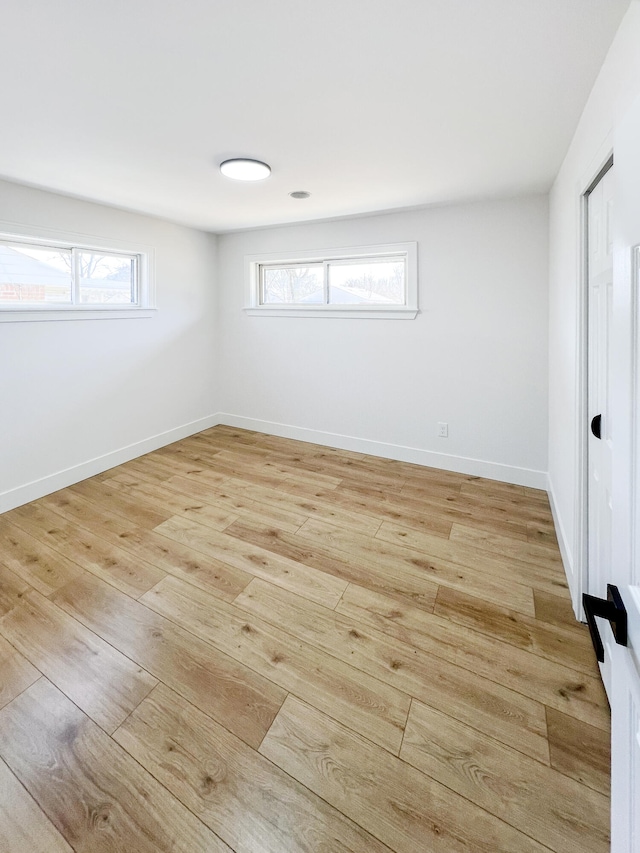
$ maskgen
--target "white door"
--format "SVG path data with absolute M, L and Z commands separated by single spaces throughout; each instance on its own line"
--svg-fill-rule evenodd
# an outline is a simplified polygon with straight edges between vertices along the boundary
M 588 591 L 592 596 L 606 597 L 607 583 L 611 582 L 612 556 L 612 430 L 610 399 L 610 384 L 613 305 L 613 169 L 609 168 L 587 196 L 588 238 L 588 415 L 589 424 L 588 447 Z M 605 659 L 600 665 L 603 680 L 608 697 L 611 702 L 611 657 L 610 642 L 604 641 Z M 608 633 L 602 631 L 603 639 Z
M 640 849 L 640 586 L 626 586 L 619 589 L 626 607 L 629 623 L 628 647 L 615 646 L 612 651 L 612 775 L 611 798 L 611 833 L 612 853 L 639 853 Z
M 615 167 L 612 173 L 615 216 L 613 223 L 613 249 L 614 267 L 610 333 L 609 406 L 611 413 L 612 457 L 612 490 L 611 563 L 609 583 L 618 587 L 628 615 L 628 641 L 626 646 L 616 644 L 609 626 L 600 624 L 603 642 L 609 653 L 611 670 L 609 694 L 612 711 L 612 780 L 611 819 L 612 853 L 640 853 L 640 411 L 640 298 L 638 293 L 640 274 L 640 99 L 617 125 L 614 134 Z

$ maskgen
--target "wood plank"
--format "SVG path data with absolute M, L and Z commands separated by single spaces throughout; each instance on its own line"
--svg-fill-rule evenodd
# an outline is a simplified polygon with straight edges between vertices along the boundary
M 412 500 L 403 500 L 401 496 L 394 494 L 391 500 L 383 490 L 378 497 L 365 488 L 357 492 L 339 489 L 331 490 L 315 487 L 291 478 L 278 486 L 278 490 L 303 498 L 320 499 L 334 506 L 367 515 L 372 515 L 382 520 L 401 521 L 408 526 L 448 538 L 452 522 L 459 520 L 459 516 L 451 513 L 442 508 L 442 501 L 434 500 L 432 505 L 426 506 L 420 501 Z
M 518 523 L 513 526 L 514 531 L 527 519 L 537 518 L 545 511 L 537 504 L 533 504 L 524 496 L 516 498 L 510 495 L 493 496 L 489 498 L 465 490 L 466 482 L 462 482 L 457 489 L 448 495 L 443 495 L 440 491 L 432 489 L 429 481 L 415 478 L 405 484 L 401 493 L 402 499 L 413 499 L 432 504 L 437 498 L 451 511 L 491 523 L 503 521 L 508 524 L 509 520 Z
M 192 447 L 215 452 L 227 449 L 232 449 L 243 454 L 250 459 L 263 459 L 271 455 L 271 451 L 268 447 L 264 447 L 259 443 L 248 444 L 220 434 L 209 433 L 207 430 L 193 435 L 184 440 L 189 443 Z
M 69 490 L 73 493 L 111 513 L 116 513 L 129 520 L 137 526 L 142 528 L 151 529 L 161 523 L 174 513 L 163 507 L 150 505 L 146 502 L 134 499 L 110 485 L 107 481 L 98 482 L 91 478 L 71 486 Z
M 205 431 L 205 434 L 213 434 L 216 438 L 219 436 L 225 436 L 230 439 L 233 439 L 233 444 L 249 444 L 247 445 L 260 444 L 265 435 L 260 432 L 231 426 L 224 424 L 219 424 Z
M 133 533 L 123 533 L 119 539 L 121 547 L 140 558 L 148 561 L 163 571 L 180 578 L 227 601 L 232 601 L 255 576 L 235 567 L 214 559 L 153 531 L 137 531 Z
M 263 464 L 260 470 L 266 473 L 281 474 L 286 478 L 291 477 L 317 483 L 317 484 L 329 489 L 334 488 L 340 484 L 342 476 L 340 470 L 331 468 L 324 466 L 322 470 L 311 471 L 305 470 L 301 470 L 299 466 L 290 464 L 274 459 L 272 454 Z M 223 451 L 220 456 L 231 461 L 234 459 L 234 454 L 228 451 Z
M 487 682 L 412 646 L 371 628 L 350 617 L 337 614 L 256 578 L 236 600 L 237 605 L 333 656 L 405 693 L 454 715 L 459 714 L 477 728 L 545 762 L 549 761 L 544 709 L 541 704 L 506 689 L 487 690 Z M 388 600 L 393 608 L 398 604 Z
M 539 504 L 546 508 L 551 513 L 549 498 L 547 491 L 530 487 L 525 487 L 524 491 L 527 498 L 531 501 Z
M 129 477 L 137 479 L 143 479 L 149 482 L 162 483 L 169 475 L 164 468 L 162 472 L 157 472 L 151 462 L 142 461 L 148 458 L 147 457 L 138 457 L 95 476 L 96 480 L 112 484 L 112 480 Z
M 518 485 L 491 479 L 471 476 L 461 488 L 461 492 L 467 492 L 471 494 L 481 494 L 486 497 L 506 497 L 525 495 L 525 487 Z
M 261 442 L 261 446 L 270 448 L 271 458 L 275 461 L 292 466 L 298 471 L 319 474 L 325 471 L 339 480 L 346 478 L 356 479 L 362 476 L 363 482 L 373 485 L 374 481 L 379 479 L 396 490 L 400 489 L 405 478 L 403 463 L 346 450 L 323 446 L 291 441 L 286 445 L 287 440 L 276 443 Z
M 454 512 L 458 512 L 458 523 L 473 527 L 480 526 L 475 522 L 484 522 L 488 528 L 493 526 L 496 533 L 501 533 L 521 539 L 521 535 L 516 536 L 516 531 L 526 535 L 528 524 L 553 524 L 553 519 L 548 509 L 530 500 L 526 497 L 510 497 L 506 499 L 492 498 L 490 502 L 484 495 L 472 495 L 461 493 L 451 500 L 447 500 L 447 507 Z
M 138 558 L 134 558 L 126 550 L 101 536 L 118 535 L 113 522 L 109 527 L 97 528 L 103 535 L 98 537 L 89 528 L 93 526 L 87 521 L 88 528 L 74 523 L 40 503 L 34 503 L 13 511 L 17 522 L 25 531 L 41 538 L 52 547 L 72 558 L 77 566 L 101 578 L 132 597 L 137 597 L 164 577 L 164 572 Z M 123 518 L 122 532 L 138 529 L 134 526 L 129 526 Z M 83 574 L 79 571 L 72 577 L 79 578 Z
M 179 850 L 207 853 L 230 853 L 229 848 L 172 796 L 118 745 L 45 679 L 41 680 L 0 713 L 0 754 L 56 828 L 77 853 L 111 853 L 115 851 L 134 851 L 138 853 L 174 853 Z
M 4 637 L 0 636 L 0 709 L 6 705 L 41 677 L 41 673 L 12 646 Z
M 610 772 L 611 766 L 610 743 L 610 732 L 596 728 L 548 707 L 547 719 L 551 766 L 562 773 L 607 796 L 610 794 Z
M 446 482 L 458 487 L 469 479 L 470 475 L 410 462 L 367 454 L 359 456 L 361 463 L 366 463 L 367 467 L 379 468 L 384 471 L 393 473 L 400 477 L 408 479 L 434 479 L 438 481 Z
M 205 472 L 205 466 L 199 465 L 178 459 L 177 457 L 170 460 L 150 454 L 132 460 L 120 466 L 118 474 L 138 476 L 148 480 L 162 483 L 178 473 L 185 475 Z M 209 477 L 218 484 L 224 480 L 224 476 L 209 472 Z
M 264 435 L 258 446 L 269 450 L 270 458 L 295 466 L 297 470 L 305 471 L 307 465 L 315 466 L 309 469 L 312 473 L 316 471 L 322 471 L 325 465 L 350 465 L 362 462 L 367 456 L 361 453 L 294 439 L 284 439 L 280 437 Z
M 0 559 L 0 616 L 2 616 L 14 608 L 21 600 L 25 593 L 29 591 L 32 587 L 21 577 L 8 569 Z
M 554 526 L 552 522 L 548 523 L 538 522 L 531 522 L 527 524 L 527 538 L 529 542 L 534 543 L 552 548 L 554 551 L 558 549 L 558 542 Z
M 259 751 L 288 773 L 399 853 L 414 853 L 418 850 L 441 850 L 450 853 L 507 853 L 541 853 L 545 849 L 539 844 L 385 751 L 291 696 L 285 702 Z
M 609 803 L 608 798 L 505 746 L 492 741 L 445 715 L 414 700 L 411 710 L 400 757 L 424 773 L 547 847 L 566 853 L 609 853 Z
M 41 498 L 30 506 L 35 509 L 42 508 L 52 511 L 71 523 L 98 534 L 104 530 L 119 533 L 124 530 L 134 530 L 138 528 L 138 524 L 132 519 L 102 506 L 97 506 L 68 488 L 59 491 Z
M 217 457 L 220 453 L 220 449 L 215 447 L 206 447 L 201 444 L 192 443 L 189 439 L 186 439 L 160 448 L 153 452 L 152 456 L 153 458 L 171 462 L 175 458 L 188 464 L 202 465 L 205 469 L 211 467 L 215 466 Z
M 496 494 L 490 496 L 476 489 L 470 489 L 467 484 L 463 484 L 458 495 L 451 503 L 454 508 L 467 512 L 476 520 L 485 519 L 489 522 L 501 519 L 505 521 L 511 519 L 526 524 L 533 522 L 552 523 L 553 519 L 548 502 L 543 503 L 530 497 L 526 494 Z M 461 517 L 460 522 L 465 523 Z
M 512 495 L 488 498 L 486 494 L 474 492 L 470 493 L 468 489 L 462 486 L 460 494 L 452 503 L 461 509 L 467 509 L 477 518 L 495 519 L 500 518 L 517 520 L 526 524 L 533 523 L 553 524 L 553 518 L 548 503 L 544 504 L 533 500 L 526 495 Z
M 555 554 L 531 561 L 518 558 L 515 553 L 521 547 L 538 550 L 539 546 L 465 527 L 469 537 L 462 542 L 454 536 L 454 531 L 460 531 L 461 525 L 453 525 L 450 540 L 444 540 L 394 524 L 383 522 L 375 538 L 405 548 L 420 552 L 434 559 L 440 559 L 456 565 L 472 568 L 486 576 L 491 575 L 498 581 L 515 582 L 556 594 L 563 595 L 568 588 L 565 574 Z M 495 552 L 489 552 L 481 547 L 477 548 L 471 543 L 476 540 L 487 541 L 489 537 L 493 540 L 506 542 L 502 551 L 496 547 Z
M 25 850 L 31 853 L 71 853 L 72 849 L 54 827 L 42 811 L 2 760 L 0 760 L 0 849 L 8 853 L 20 853 Z
M 341 477 L 334 475 L 340 471 L 333 470 L 332 475 L 323 473 L 324 469 L 318 470 L 306 470 L 303 466 L 299 466 L 294 464 L 288 464 L 288 460 L 276 460 L 272 454 L 269 460 L 265 462 L 263 470 L 275 473 L 280 473 L 286 478 L 284 483 L 292 479 L 297 482 L 324 488 L 328 490 L 334 490 L 341 482 Z
M 322 604 L 331 607 L 335 606 L 346 586 L 346 582 L 330 575 L 308 567 L 246 542 L 240 541 L 225 533 L 218 533 L 197 523 L 179 517 L 175 517 L 156 528 L 156 532 L 168 538 L 186 545 L 208 556 L 289 589 Z
M 219 507 L 212 503 L 203 501 L 178 492 L 166 485 L 147 481 L 140 478 L 136 480 L 130 476 L 122 475 L 110 481 L 114 488 L 136 501 L 145 503 L 158 509 L 163 508 L 168 511 L 152 528 L 174 515 L 182 515 L 187 518 L 193 518 L 205 525 L 221 531 L 238 518 L 239 514 L 234 510 Z
M 362 459 L 356 459 L 346 456 L 337 457 L 319 452 L 298 457 L 298 461 L 291 460 L 295 464 L 286 464 L 279 460 L 265 462 L 265 470 L 281 471 L 296 477 L 303 475 L 317 481 L 318 485 L 324 484 L 329 487 L 340 488 L 345 480 L 353 480 L 373 490 L 382 489 L 388 492 L 400 493 L 405 480 L 397 474 L 382 470 Z
M 0 516 L 0 558 L 3 564 L 25 581 L 44 595 L 48 595 L 82 573 L 82 569 L 66 557 L 41 540 L 45 538 L 39 527 L 33 536 L 14 523 L 16 509 Z
M 359 561 L 334 549 L 326 548 L 315 543 L 307 543 L 299 537 L 243 518 L 229 527 L 225 532 L 229 535 L 301 564 L 334 576 L 344 581 L 364 585 L 396 599 L 423 609 L 428 612 L 432 612 L 438 588 L 437 584 L 425 580 L 421 577 L 411 576 L 405 573 L 393 576 L 383 567 L 379 567 L 364 561 Z
M 25 596 L 20 605 L 0 620 L 0 631 L 19 651 L 109 734 L 116 728 L 157 683 L 155 679 L 40 594 L 34 591 Z
M 318 543 L 383 569 L 392 576 L 411 577 L 456 588 L 533 616 L 533 603 L 531 587 L 515 580 L 511 581 L 505 577 L 498 577 L 485 566 L 485 571 L 437 555 L 431 556 L 420 550 L 412 549 L 380 539 L 381 532 L 388 522 L 383 523 L 375 538 L 360 536 L 315 519 L 308 519 L 295 536 L 306 543 Z M 451 552 L 448 541 L 435 536 L 430 538 L 443 543 L 445 553 Z
M 197 707 L 254 747 L 260 743 L 286 695 L 281 688 L 146 607 L 90 575 L 56 592 L 55 601 L 63 609 Z
M 346 450 L 328 445 L 320 444 L 304 439 L 295 439 L 267 433 L 261 433 L 260 438 L 259 445 L 263 447 L 268 447 L 272 450 L 282 449 L 287 452 L 304 453 L 313 454 L 320 451 L 324 451 L 329 454 L 339 456 L 345 456 L 355 458 L 363 458 L 364 454 L 358 451 Z
M 202 500 L 210 505 L 235 516 L 250 516 L 265 523 L 276 526 L 280 529 L 295 532 L 308 517 L 298 511 L 294 512 L 251 499 L 245 495 L 227 490 L 226 485 L 232 479 L 236 482 L 242 482 L 250 489 L 256 485 L 243 480 L 239 480 L 237 474 L 232 477 L 227 478 L 222 485 L 213 487 L 204 481 L 189 477 L 174 476 L 165 485 L 183 496 L 188 496 L 190 500 Z
M 314 468 L 313 476 L 320 476 L 325 470 L 334 476 L 334 483 L 337 489 L 347 489 L 352 485 L 375 492 L 381 491 L 387 494 L 400 494 L 405 481 L 402 477 L 377 470 L 368 465 L 365 460 L 352 461 L 348 459 L 330 460 L 320 459 L 313 467 L 307 463 L 303 467 L 308 471 Z
M 114 738 L 142 765 L 198 817 L 235 850 L 268 853 L 313 853 L 320 850 L 335 853 L 353 853 L 365 850 L 369 853 L 390 853 L 388 848 L 299 783 L 166 687 L 160 684 L 115 733 Z
M 460 524 L 453 524 L 450 540 L 473 549 L 478 549 L 533 565 L 537 569 L 542 569 L 547 567 L 558 568 L 558 580 L 564 580 L 564 573 L 561 558 L 557 548 L 530 542 L 521 542 L 496 534 L 467 527 Z M 566 583 L 556 585 L 562 590 L 566 589 Z
M 145 456 L 145 461 L 149 460 L 155 466 L 160 466 L 173 469 L 174 473 L 192 474 L 204 473 L 211 468 L 217 451 L 214 447 L 209 450 L 191 448 L 187 441 L 181 441 L 158 449 Z
M 286 480 L 275 488 L 279 488 L 286 483 L 294 482 L 306 486 L 310 488 L 315 487 L 316 489 L 320 487 L 329 491 L 335 489 L 339 482 L 337 477 L 328 478 L 312 471 L 302 471 L 294 465 L 282 468 L 282 473 L 286 475 Z
M 509 644 L 591 675 L 598 675 L 588 629 L 583 625 L 584 631 L 578 632 L 550 625 L 525 615 L 505 609 L 484 600 L 441 586 L 438 593 L 434 613 L 462 625 L 472 628 Z
M 272 453 L 281 454 L 296 462 L 308 457 L 314 458 L 319 457 L 329 459 L 346 459 L 361 460 L 367 458 L 365 454 L 305 441 L 266 434 L 261 434 L 258 446 L 268 450 Z
M 419 506 L 423 512 L 435 513 L 451 523 L 460 523 L 524 541 L 527 539 L 527 522 L 533 518 L 537 520 L 540 511 L 534 514 L 529 510 L 511 506 L 506 502 L 500 502 L 495 499 L 490 501 L 473 498 L 467 495 L 455 494 L 444 499 L 436 492 L 423 486 L 414 486 L 403 490 L 399 503 L 403 509 L 403 515 L 410 509 L 413 514 Z
M 214 460 L 201 471 L 196 469 L 184 472 L 184 476 L 203 482 L 209 482 L 209 471 L 217 476 L 221 475 L 227 478 L 240 478 L 254 484 L 269 487 L 275 487 L 286 480 L 288 475 L 274 472 L 263 471 L 261 466 L 250 463 L 244 463 L 220 460 Z
M 287 474 L 283 469 L 283 474 L 287 478 L 275 487 L 279 489 L 286 484 L 293 483 L 309 488 L 322 488 L 328 491 L 332 491 L 336 489 L 336 483 L 325 480 L 321 481 L 316 473 L 300 470 L 298 468 L 294 474 L 293 466 Z M 332 479 L 337 480 L 337 478 Z
M 339 450 L 333 451 L 333 457 L 327 454 L 334 449 L 321 446 L 317 446 L 312 458 L 320 461 L 332 458 L 337 461 L 341 457 L 349 461 L 350 471 L 357 473 L 361 470 L 379 473 L 386 476 L 394 477 L 397 481 L 418 482 L 427 482 L 433 485 L 445 484 L 457 491 L 462 483 L 467 481 L 468 475 L 388 458 L 371 455 Z
M 222 477 L 211 471 L 203 471 L 199 478 L 185 475 L 174 471 L 173 476 L 166 481 L 163 486 L 183 495 L 215 505 L 222 495 L 226 495 L 224 488 L 230 477 Z M 236 504 L 222 503 L 223 507 L 235 510 Z M 251 508 L 246 504 L 242 504 L 242 508 Z
M 273 506 L 278 506 L 290 511 L 299 513 L 302 517 L 298 529 L 307 517 L 318 517 L 339 526 L 358 531 L 371 536 L 375 535 L 380 525 L 381 521 L 370 515 L 352 512 L 339 507 L 335 507 L 328 501 L 300 497 L 279 490 L 250 485 L 240 480 L 230 479 L 225 484 L 225 491 L 230 494 L 236 494 L 246 497 L 252 497 L 261 503 Z
M 585 625 L 577 620 L 574 613 L 570 597 L 568 592 L 563 595 L 550 594 L 536 589 L 534 593 L 535 616 L 537 620 L 583 633 Z
M 380 502 L 388 501 L 390 497 L 395 502 L 402 501 L 402 493 L 400 489 L 396 489 L 390 492 L 386 487 L 384 483 L 372 483 L 363 482 L 355 478 L 345 477 L 335 491 L 351 497 L 362 497 L 368 500 L 374 500 Z
M 418 648 L 543 703 L 604 729 L 609 726 L 609 709 L 601 679 L 595 673 L 591 676 L 519 649 L 433 614 L 414 613 L 410 615 L 412 629 L 403 626 L 404 638 Z M 376 593 L 349 586 L 345 593 L 337 611 L 365 620 L 386 631 L 396 632 L 393 619 L 384 622 L 375 616 L 389 612 L 389 601 L 379 601 Z
M 178 624 L 284 689 L 297 695 L 395 754 L 399 751 L 410 702 L 409 696 L 336 659 L 310 644 L 301 641 L 249 613 L 220 601 L 175 578 L 169 577 L 143 597 L 142 601 L 154 610 Z

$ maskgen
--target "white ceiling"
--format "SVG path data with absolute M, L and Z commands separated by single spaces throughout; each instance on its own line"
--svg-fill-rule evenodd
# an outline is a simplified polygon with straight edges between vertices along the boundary
M 2 0 L 0 177 L 152 214 L 213 231 L 219 231 L 465 199 L 548 190 L 564 156 L 587 97 L 629 0 L 18 0 Z M 255 157 L 272 165 L 272 177 L 259 184 L 238 184 L 218 174 L 217 163 L 231 156 Z M 313 197 L 301 202 L 288 197 L 293 190 L 308 190 Z

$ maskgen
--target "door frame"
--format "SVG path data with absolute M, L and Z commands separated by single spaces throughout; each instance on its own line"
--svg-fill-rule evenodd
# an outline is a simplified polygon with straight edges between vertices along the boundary
M 640 399 L 640 243 L 631 248 L 629 260 L 631 267 L 628 273 L 631 284 L 631 379 L 630 387 L 631 399 L 631 428 L 632 432 L 630 470 L 630 501 L 631 537 L 630 548 L 631 582 L 640 585 L 640 415 L 637 410 Z
M 631 577 L 640 583 L 640 416 L 637 411 L 640 400 L 640 300 L 639 296 L 640 282 L 640 245 L 632 246 L 630 259 L 631 267 L 630 273 L 631 289 L 632 326 L 631 357 L 631 396 L 632 436 L 630 465 L 631 469 L 631 541 L 630 545 Z
M 577 390 L 576 399 L 577 423 L 576 450 L 577 498 L 575 506 L 575 529 L 574 582 L 571 587 L 573 609 L 578 620 L 586 622 L 582 601 L 583 592 L 588 592 L 588 509 L 588 438 L 589 422 L 588 399 L 588 316 L 589 234 L 588 197 L 597 184 L 614 165 L 614 154 L 612 146 L 608 144 L 606 154 L 598 159 L 599 166 L 589 172 L 589 176 L 582 182 L 579 194 L 580 216 L 580 232 L 579 283 L 577 321 Z M 571 565 L 570 561 L 565 560 L 565 564 Z

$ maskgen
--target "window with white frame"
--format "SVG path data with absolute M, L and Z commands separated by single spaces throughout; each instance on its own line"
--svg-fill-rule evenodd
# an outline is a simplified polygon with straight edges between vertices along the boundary
M 151 307 L 148 252 L 134 251 L 130 247 L 116 248 L 98 245 L 0 233 L 0 319 L 35 319 L 80 316 L 123 316 Z
M 292 255 L 255 255 L 245 257 L 248 294 L 247 312 L 256 315 L 287 316 L 315 316 L 411 318 L 417 314 L 417 243 L 405 243 L 368 247 L 355 247 L 333 250 L 298 252 Z

